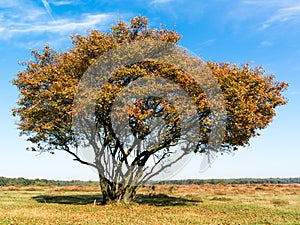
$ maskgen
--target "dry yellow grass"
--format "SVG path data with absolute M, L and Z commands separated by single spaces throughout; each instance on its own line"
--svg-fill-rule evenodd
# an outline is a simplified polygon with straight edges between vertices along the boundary
M 150 186 L 145 186 L 140 189 L 134 202 L 130 205 L 114 204 L 104 206 L 94 203 L 95 198 L 97 203 L 101 198 L 98 187 L 0 187 L 0 224 L 123 224 L 147 224 L 151 225 L 164 224 L 300 224 L 300 185 L 210 185 L 156 185 L 154 189 Z

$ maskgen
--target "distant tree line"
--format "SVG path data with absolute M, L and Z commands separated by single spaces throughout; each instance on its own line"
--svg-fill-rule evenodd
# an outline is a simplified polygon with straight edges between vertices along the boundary
M 67 181 L 57 180 L 37 179 L 26 179 L 21 177 L 19 178 L 12 178 L 0 177 L 0 186 L 91 186 L 98 185 L 98 182 L 92 181 L 85 181 L 75 180 Z
M 152 184 L 176 184 L 180 185 L 193 184 L 299 184 L 300 182 L 300 178 L 240 178 L 238 179 L 197 179 L 177 180 L 168 180 L 164 181 L 152 182 Z
M 300 178 L 241 178 L 237 179 L 198 179 L 176 180 L 170 180 L 154 182 L 148 182 L 151 184 L 175 184 L 179 185 L 194 184 L 300 184 Z M 66 181 L 58 180 L 36 179 L 26 179 L 21 177 L 19 178 L 12 178 L 0 177 L 0 186 L 94 186 L 99 184 L 95 181 L 84 181 L 76 180 Z

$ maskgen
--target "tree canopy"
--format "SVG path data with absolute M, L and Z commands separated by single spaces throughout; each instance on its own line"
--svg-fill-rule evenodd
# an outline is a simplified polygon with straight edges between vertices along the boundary
M 139 16 L 132 19 L 129 24 L 120 21 L 107 33 L 102 33 L 96 30 L 90 31 L 86 36 L 78 35 L 71 36 L 73 47 L 64 52 L 58 52 L 46 45 L 41 51 L 36 50 L 32 51 L 33 59 L 22 64 L 26 68 L 19 72 L 13 82 L 20 91 L 19 100 L 12 113 L 20 119 L 18 125 L 21 135 L 26 135 L 33 145 L 30 149 L 36 151 L 48 151 L 63 150 L 69 153 L 78 161 L 96 168 L 100 177 L 100 183 L 105 203 L 109 200 L 131 199 L 135 194 L 136 187 L 151 156 L 155 156 L 154 167 L 175 152 L 182 138 L 187 143 L 186 148 L 193 148 L 193 152 L 207 153 L 209 146 L 209 139 L 215 125 L 216 117 L 222 117 L 221 121 L 224 131 L 220 138 L 219 151 L 231 151 L 248 144 L 251 137 L 259 135 L 259 131 L 267 127 L 275 115 L 275 108 L 286 103 L 282 93 L 287 87 L 287 83 L 275 81 L 274 75 L 265 75 L 262 67 L 253 68 L 248 64 L 240 65 L 228 63 L 202 62 L 203 68 L 208 69 L 216 81 L 221 92 L 224 111 L 220 114 L 213 112 L 208 92 L 203 85 L 211 85 L 212 79 L 207 79 L 200 85 L 193 76 L 179 66 L 186 63 L 197 69 L 190 61 L 197 60 L 177 45 L 181 36 L 173 30 L 168 30 L 164 27 L 157 29 L 150 29 L 147 18 Z M 95 124 L 95 130 L 87 137 L 84 129 L 79 131 L 88 142 L 81 141 L 72 125 L 77 114 L 83 113 L 82 108 L 74 106 L 74 102 L 84 76 L 90 68 L 99 63 L 98 59 L 126 44 L 137 47 L 133 54 L 147 49 L 147 55 L 161 54 L 158 50 L 164 49 L 166 57 L 174 56 L 170 52 L 180 55 L 182 60 L 176 65 L 150 60 L 140 61 L 117 68 L 96 95 L 96 101 L 89 103 L 94 105 L 94 118 L 87 118 Z M 172 99 L 182 97 L 177 90 L 173 91 L 174 83 L 190 97 L 192 104 L 181 102 L 182 112 L 193 105 L 197 116 L 191 116 L 178 111 L 178 106 L 174 106 Z M 130 94 L 134 88 L 133 94 L 141 93 L 152 79 L 157 86 L 151 91 L 166 90 L 172 93 L 169 101 L 156 94 L 139 97 Z M 75 150 L 82 144 L 92 146 L 95 159 L 90 161 L 80 157 Z M 128 136 L 119 121 L 128 121 L 132 136 Z M 146 43 L 151 41 L 158 44 L 139 49 L 134 43 Z M 197 125 L 196 136 L 192 141 L 190 132 Z M 109 158 L 113 161 L 114 168 L 108 168 L 106 162 Z M 86 102 L 90 100 L 83 97 L 89 94 L 84 92 L 80 99 Z M 121 60 L 109 54 L 111 61 Z M 141 140 L 147 143 L 142 149 Z M 95 145 L 95 138 L 102 146 Z M 159 42 L 168 45 L 159 46 Z M 146 76 L 147 80 L 139 83 Z M 84 84 L 94 81 L 86 80 Z M 216 99 L 219 93 L 214 93 Z M 141 89 L 136 88 L 140 83 Z M 116 100 L 119 104 L 113 105 Z M 154 145 L 153 141 L 160 143 Z M 122 169 L 127 167 L 127 172 Z M 186 127 L 181 126 L 185 123 Z

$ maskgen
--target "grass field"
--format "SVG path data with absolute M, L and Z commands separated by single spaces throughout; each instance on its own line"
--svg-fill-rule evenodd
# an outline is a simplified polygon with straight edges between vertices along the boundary
M 169 185 L 145 186 L 140 189 L 134 202 L 128 206 L 120 204 L 102 205 L 98 204 L 101 198 L 97 187 L 0 187 L 0 224 L 110 224 L 114 225 L 125 224 L 135 224 L 139 225 L 146 224 L 161 225 L 174 224 L 294 224 L 300 224 L 300 185 L 219 185 Z

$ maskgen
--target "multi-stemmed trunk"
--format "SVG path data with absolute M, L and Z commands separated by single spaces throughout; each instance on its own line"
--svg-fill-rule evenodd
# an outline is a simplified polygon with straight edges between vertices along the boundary
M 114 182 L 109 181 L 109 180 L 102 176 L 99 176 L 100 180 L 100 186 L 102 194 L 102 204 L 105 204 L 113 202 L 121 202 L 127 204 L 131 202 L 134 198 L 135 197 L 138 186 L 134 185 L 126 185 Z

